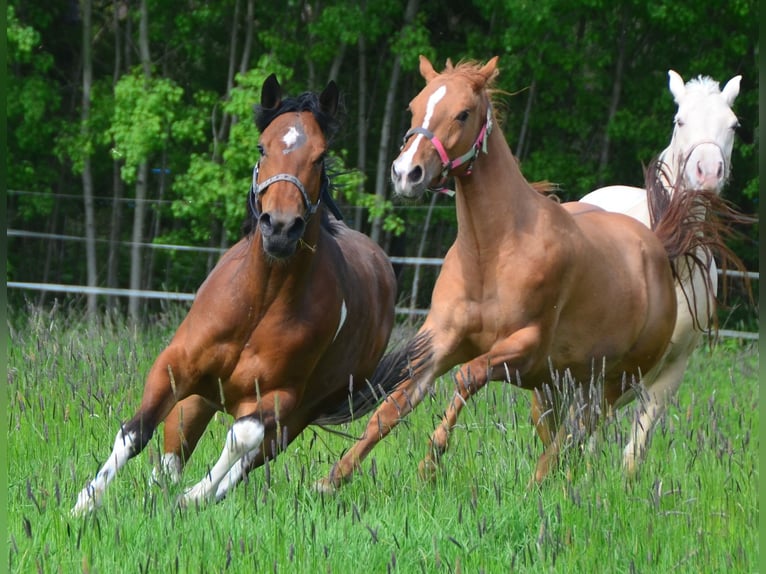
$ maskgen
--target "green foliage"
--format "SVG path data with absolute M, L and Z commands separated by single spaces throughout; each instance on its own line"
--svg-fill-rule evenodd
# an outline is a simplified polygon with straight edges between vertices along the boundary
M 123 76 L 115 87 L 115 100 L 114 119 L 110 132 L 115 144 L 113 154 L 123 159 L 122 176 L 126 183 L 134 182 L 138 165 L 148 159 L 152 153 L 162 150 L 172 140 L 188 139 L 192 144 L 204 138 L 201 123 L 183 117 L 181 108 L 183 89 L 168 78 L 152 77 L 147 79 L 139 67 L 131 73 Z
M 403 26 L 405 1 L 392 0 L 256 3 L 250 59 L 229 94 L 229 70 L 239 70 L 245 39 L 245 0 L 194 3 L 194 10 L 173 1 L 149 0 L 149 43 L 153 77 L 149 81 L 136 69 L 139 16 L 136 3 L 108 3 L 94 13 L 94 77 L 89 125 L 81 126 L 82 30 L 76 3 L 34 3 L 12 0 L 7 8 L 8 70 L 7 94 L 8 188 L 25 192 L 9 199 L 9 225 L 35 231 L 79 235 L 82 223 L 81 176 L 83 157 L 90 156 L 96 193 L 99 239 L 110 233 L 114 204 L 107 199 L 120 192 L 124 207 L 118 229 L 121 241 L 129 241 L 135 167 L 145 160 L 165 177 L 150 176 L 148 198 L 174 202 L 153 206 L 149 240 L 171 236 L 184 243 L 223 245 L 236 239 L 244 213 L 258 135 L 252 123 L 252 105 L 259 100 L 261 82 L 275 71 L 289 94 L 322 89 L 334 64 L 346 111 L 344 126 L 333 144 L 341 173 L 361 162 L 360 136 L 365 144 L 363 173 L 348 174 L 358 185 L 342 186 L 342 207 L 361 207 L 362 218 L 385 217 L 388 236 L 406 231 L 396 242 L 399 255 L 416 252 L 425 211 L 373 197 L 374 177 L 393 62 L 400 56 L 401 73 L 395 96 L 391 143 L 383 161 L 390 162 L 409 121 L 406 105 L 423 83 L 418 73 L 418 54 L 426 54 L 439 69 L 447 58 L 484 61 L 499 54 L 499 106 L 507 109 L 501 126 L 528 179 L 560 183 L 564 199 L 577 199 L 597 186 L 612 184 L 641 185 L 644 165 L 669 141 L 674 106 L 667 88 L 667 68 L 674 68 L 687 79 L 705 73 L 722 82 L 742 73 L 742 90 L 734 107 L 743 127 L 734 147 L 732 176 L 725 197 L 750 214 L 758 210 L 758 8 L 754 0 L 735 0 L 729 3 L 677 1 L 538 0 L 420 1 L 414 22 Z M 57 262 L 59 279 L 79 277 L 82 257 L 78 246 L 13 241 L 9 262 L 17 279 L 40 279 L 39 260 Z M 442 206 L 427 237 L 424 255 L 440 256 L 455 230 Z M 745 230 L 750 239 L 733 244 L 750 269 L 757 265 L 757 225 Z M 185 275 L 185 269 L 148 279 L 154 288 Z M 359 39 L 364 39 L 366 83 L 361 87 Z M 122 182 L 113 178 L 115 159 L 122 167 Z M 120 282 L 126 279 L 127 263 L 120 262 Z

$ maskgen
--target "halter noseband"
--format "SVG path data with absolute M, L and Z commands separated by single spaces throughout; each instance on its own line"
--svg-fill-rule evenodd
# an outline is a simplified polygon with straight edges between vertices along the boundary
M 464 154 L 454 159 L 450 160 L 442 143 L 431 131 L 423 127 L 415 127 L 407 131 L 403 139 L 402 150 L 411 136 L 417 134 L 421 134 L 429 140 L 436 150 L 442 163 L 441 179 L 434 191 L 445 191 L 444 186 L 447 180 L 450 171 L 467 163 L 465 174 L 470 175 L 472 171 L 473 164 L 480 151 L 487 153 L 487 139 L 493 128 L 491 103 L 488 103 L 485 121 L 472 147 Z
M 341 220 L 343 219 L 342 215 L 333 200 L 329 192 L 330 183 L 329 178 L 324 170 L 321 177 L 322 179 L 319 197 L 316 203 L 312 203 L 301 181 L 293 175 L 286 173 L 280 173 L 273 176 L 259 184 L 258 179 L 260 162 L 255 164 L 248 199 L 252 212 L 256 219 L 260 217 L 261 211 L 259 204 L 260 197 L 270 185 L 279 181 L 286 181 L 293 184 L 300 192 L 302 196 L 305 208 L 304 220 L 307 222 L 316 212 L 323 198 L 336 219 Z

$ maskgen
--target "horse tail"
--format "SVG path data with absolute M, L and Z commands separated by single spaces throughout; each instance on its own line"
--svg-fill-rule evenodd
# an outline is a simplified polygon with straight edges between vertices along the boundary
M 404 345 L 386 354 L 380 361 L 370 379 L 366 381 L 366 385 L 356 390 L 351 388 L 346 400 L 342 402 L 333 409 L 324 412 L 314 420 L 312 424 L 321 425 L 329 424 L 334 425 L 350 422 L 367 414 L 402 383 L 411 378 L 432 359 L 431 334 L 426 331 L 418 334 Z
M 684 278 L 679 276 L 679 263 L 685 261 L 690 273 L 696 265 L 705 279 L 705 295 L 709 300 L 713 287 L 708 271 L 715 255 L 724 270 L 734 268 L 744 272 L 746 266 L 727 244 L 729 240 L 742 238 L 743 234 L 737 231 L 736 226 L 755 223 L 756 219 L 737 210 L 735 206 L 713 191 L 686 189 L 683 183 L 683 169 L 678 170 L 679 175 L 675 181 L 668 184 L 670 180 L 668 165 L 656 157 L 648 166 L 645 176 L 645 183 L 651 227 L 663 244 L 668 255 L 675 279 L 681 285 L 696 327 L 701 325 L 694 302 L 698 294 L 686 291 Z M 752 296 L 749 282 L 746 277 L 746 288 L 751 300 Z M 726 294 L 726 281 L 723 281 L 724 299 Z

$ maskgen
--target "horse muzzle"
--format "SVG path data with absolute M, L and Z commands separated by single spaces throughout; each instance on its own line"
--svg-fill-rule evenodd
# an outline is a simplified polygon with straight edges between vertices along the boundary
M 689 188 L 719 193 L 722 189 L 728 175 L 725 157 L 720 147 L 713 143 L 702 143 L 694 148 L 689 155 L 685 166 L 684 177 Z
M 263 212 L 259 217 L 258 224 L 262 238 L 264 251 L 270 256 L 279 259 L 286 259 L 295 253 L 299 242 L 302 237 L 306 227 L 306 222 L 303 217 L 278 213 Z

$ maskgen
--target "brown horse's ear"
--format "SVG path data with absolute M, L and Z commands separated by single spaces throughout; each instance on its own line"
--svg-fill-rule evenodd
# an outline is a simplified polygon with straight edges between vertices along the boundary
M 276 75 L 273 73 L 267 77 L 263 84 L 261 94 L 261 107 L 264 109 L 274 109 L 278 107 L 281 102 L 282 96 L 281 86 L 279 84 Z
M 489 82 L 497 75 L 498 71 L 496 66 L 499 58 L 499 56 L 496 56 L 491 59 L 480 69 L 480 73 L 485 79 L 485 83 Z
M 422 77 L 428 82 L 436 76 L 438 75 L 429 60 L 424 56 L 420 54 L 419 59 L 420 63 L 419 70 Z
M 339 91 L 336 83 L 331 79 L 328 84 L 319 96 L 320 107 L 323 112 L 333 117 L 336 115 L 338 109 Z

